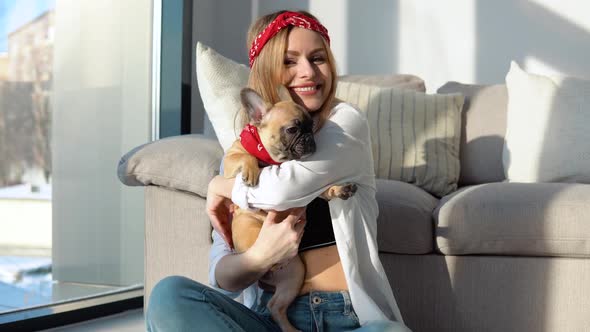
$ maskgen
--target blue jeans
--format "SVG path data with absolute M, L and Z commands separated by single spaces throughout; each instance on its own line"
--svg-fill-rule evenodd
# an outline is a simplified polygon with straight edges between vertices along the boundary
M 157 283 L 151 294 L 146 315 L 146 323 L 148 332 L 171 331 L 253 331 L 257 332 L 268 331 L 280 331 L 279 327 L 272 319 L 266 305 L 273 294 L 264 292 L 260 303 L 252 310 L 215 290 L 190 279 L 178 276 L 173 276 L 163 279 Z M 296 298 L 288 310 L 289 321 L 297 328 L 303 331 L 394 331 L 398 327 L 402 327 L 401 331 L 410 331 L 394 322 L 381 322 L 360 328 L 358 319 L 352 307 L 348 292 L 313 292 Z

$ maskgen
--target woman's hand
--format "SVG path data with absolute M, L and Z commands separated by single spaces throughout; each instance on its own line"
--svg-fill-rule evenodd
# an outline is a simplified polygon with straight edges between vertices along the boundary
M 225 179 L 221 176 L 217 176 L 209 182 L 206 205 L 206 212 L 210 219 L 212 226 L 222 237 L 229 246 L 233 249 L 233 244 L 231 228 L 232 207 L 232 203 L 228 196 L 231 196 L 231 189 L 227 193 L 228 181 L 231 181 L 231 185 L 233 185 L 233 181 L 229 179 Z
M 207 195 L 206 210 L 211 222 L 212 227 L 218 232 L 229 246 L 233 249 L 233 244 L 231 228 L 231 221 L 232 215 L 231 204 L 231 200 L 219 195 L 208 193 Z
M 305 207 L 300 207 L 278 212 L 270 210 L 263 224 L 257 239 L 251 248 L 244 253 L 256 265 L 261 264 L 263 267 L 268 269 L 276 264 L 281 264 L 286 262 L 297 255 L 299 246 L 303 233 L 305 225 Z

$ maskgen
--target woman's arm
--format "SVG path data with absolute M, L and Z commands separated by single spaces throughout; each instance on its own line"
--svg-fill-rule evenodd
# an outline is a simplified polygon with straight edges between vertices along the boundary
M 209 183 L 206 201 L 206 211 L 213 227 L 219 235 L 223 238 L 230 248 L 233 248 L 233 244 L 231 230 L 231 212 L 230 208 L 231 202 L 231 191 L 234 184 L 234 179 L 227 179 L 218 175 L 213 178 Z
M 352 182 L 359 184 L 368 183 L 368 179 L 374 176 L 369 130 L 367 120 L 361 113 L 350 106 L 346 105 L 336 111 L 316 135 L 317 151 L 306 160 L 285 162 L 279 166 L 272 166 L 266 167 L 261 171 L 258 187 L 247 187 L 241 180 L 240 173 L 236 178 L 232 193 L 232 200 L 242 208 L 251 207 L 267 210 L 272 209 L 281 210 L 306 205 L 319 195 L 331 185 Z

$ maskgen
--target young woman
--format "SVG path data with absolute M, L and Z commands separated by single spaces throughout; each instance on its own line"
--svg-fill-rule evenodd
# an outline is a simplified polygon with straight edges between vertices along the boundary
M 249 36 L 251 72 L 248 85 L 273 104 L 279 100 L 276 87 L 280 84 L 287 87 L 293 99 L 308 110 L 314 118 L 317 151 L 304 161 L 292 161 L 262 169 L 258 187 L 246 187 L 239 174 L 234 180 L 218 176 L 210 182 L 206 208 L 214 228 L 210 264 L 209 282 L 214 289 L 182 277 L 168 277 L 159 282 L 152 292 L 146 318 L 149 331 L 228 331 L 270 331 L 281 330 L 271 318 L 266 305 L 272 295 L 273 278 L 279 278 L 281 272 L 268 273 L 271 266 L 288 261 L 300 252 L 306 271 L 303 287 L 288 311 L 289 320 L 297 328 L 304 331 L 342 331 L 346 330 L 409 331 L 403 322 L 378 255 L 376 239 L 376 221 L 378 209 L 375 197 L 375 184 L 368 123 L 362 114 L 351 106 L 335 99 L 336 70 L 327 29 L 310 13 L 281 11 L 260 18 L 250 27 Z M 254 245 L 241 255 L 232 252 L 229 205 L 229 198 L 242 207 L 261 208 L 270 212 Z M 316 199 L 329 185 L 354 182 L 359 187 L 354 197 L 346 201 L 335 199 L 327 203 Z M 243 305 L 231 299 L 243 294 Z

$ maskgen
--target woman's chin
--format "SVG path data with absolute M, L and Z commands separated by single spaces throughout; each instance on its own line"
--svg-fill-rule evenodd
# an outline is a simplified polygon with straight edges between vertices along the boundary
M 310 112 L 314 112 L 320 109 L 320 108 L 322 104 L 320 101 L 316 100 L 307 100 L 303 99 L 302 102 L 303 102 L 303 106 Z
M 323 103 L 323 98 L 313 95 L 315 96 L 308 96 L 296 94 L 294 96 L 292 93 L 292 97 L 295 102 L 303 106 L 310 112 L 314 112 L 320 109 Z

